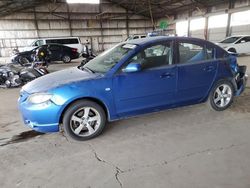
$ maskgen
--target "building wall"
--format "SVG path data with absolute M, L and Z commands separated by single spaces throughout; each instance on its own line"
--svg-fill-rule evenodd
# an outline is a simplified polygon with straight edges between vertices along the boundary
M 190 31 L 190 36 L 193 37 L 204 39 L 205 38 L 204 33 L 204 29 L 202 29 L 198 30 Z
M 240 26 L 235 26 L 231 28 L 231 31 L 232 35 L 250 35 L 250 25 L 242 25 Z
M 229 11 L 226 11 L 229 7 L 228 3 L 226 3 L 218 6 L 219 5 L 212 7 L 209 11 L 208 13 L 205 8 L 197 10 L 196 10 L 190 13 L 187 12 L 189 11 L 179 13 L 176 17 L 177 19 L 174 21 L 177 22 L 177 21 L 190 20 L 199 17 L 208 17 L 214 15 L 224 14 L 228 12 Z M 222 27 L 218 28 L 214 28 L 208 29 L 208 40 L 213 41 L 211 42 L 216 42 L 220 41 L 226 37 L 226 27 Z M 241 25 L 239 26 L 231 26 L 230 29 L 230 34 L 233 35 L 250 35 L 250 25 Z M 235 2 L 235 5 L 233 9 L 230 9 L 230 12 L 238 12 L 248 10 L 250 10 L 250 0 L 241 0 Z M 204 33 L 204 29 L 202 29 L 198 30 L 190 31 L 190 36 L 204 39 L 205 38 Z
M 80 37 L 82 43 L 86 43 L 86 39 L 92 43 L 94 51 L 101 51 L 109 48 L 115 44 L 126 39 L 128 35 L 137 34 L 144 34 L 153 30 L 150 19 L 142 16 L 136 15 L 128 11 L 128 16 L 126 16 L 126 10 L 120 7 L 103 0 L 101 5 L 77 4 L 73 4 L 69 5 L 65 3 L 53 3 L 29 9 L 0 18 L 0 56 L 8 56 L 13 48 L 26 46 L 32 43 L 35 39 L 40 38 L 71 36 Z
M 226 36 L 226 27 L 222 27 L 220 28 L 213 28 L 208 30 L 208 39 L 213 42 L 218 42 L 225 38 Z

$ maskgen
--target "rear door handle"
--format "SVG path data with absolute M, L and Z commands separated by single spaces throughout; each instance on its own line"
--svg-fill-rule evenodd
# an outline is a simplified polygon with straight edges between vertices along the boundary
M 167 73 L 163 73 L 160 77 L 161 78 L 169 78 L 174 76 L 174 73 L 173 73 L 165 72 Z

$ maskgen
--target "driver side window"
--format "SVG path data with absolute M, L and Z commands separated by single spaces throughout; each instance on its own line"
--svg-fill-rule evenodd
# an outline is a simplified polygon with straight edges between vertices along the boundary
M 165 43 L 164 45 L 164 43 L 153 45 L 146 48 L 135 55 L 129 62 L 130 63 L 135 62 L 141 64 L 142 70 L 153 69 L 165 66 L 167 66 L 172 64 L 172 42 L 169 42 Z
M 43 41 L 41 40 L 37 40 L 34 44 L 33 46 L 39 46 L 43 45 Z

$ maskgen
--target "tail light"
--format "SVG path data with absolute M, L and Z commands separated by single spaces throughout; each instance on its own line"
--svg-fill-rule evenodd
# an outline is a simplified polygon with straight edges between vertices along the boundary
M 77 52 L 78 50 L 76 48 L 72 48 L 72 52 Z

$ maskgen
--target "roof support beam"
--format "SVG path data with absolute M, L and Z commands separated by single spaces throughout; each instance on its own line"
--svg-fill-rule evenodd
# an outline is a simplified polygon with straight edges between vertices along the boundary
M 233 13 L 229 12 L 228 13 L 228 17 L 226 29 L 226 37 L 230 36 L 232 31 L 231 30 L 231 14 Z M 230 0 L 229 3 L 229 10 L 234 8 L 235 2 L 235 0 Z

